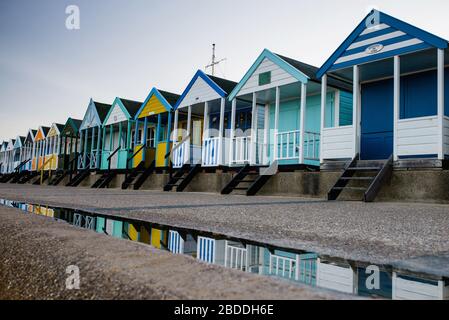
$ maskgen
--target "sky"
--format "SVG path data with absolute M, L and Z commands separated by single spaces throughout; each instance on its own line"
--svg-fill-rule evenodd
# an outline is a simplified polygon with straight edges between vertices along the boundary
M 447 22 L 448 0 L 389 0 L 383 1 L 365 0 L 175 0 L 0 0 L 0 141 L 27 134 L 28 130 L 42 125 L 49 126 L 54 122 L 64 124 L 68 117 L 82 119 L 91 97 L 98 102 L 112 103 L 116 96 L 143 102 L 152 87 L 181 94 L 196 71 L 210 63 L 212 43 L 216 43 L 216 58 L 227 58 L 217 67 L 216 75 L 238 82 L 264 48 L 283 55 L 320 67 L 352 31 L 370 9 L 375 8 L 449 40 L 449 26 Z M 77 5 L 80 11 L 80 29 L 71 31 L 66 28 L 66 8 L 70 5 Z

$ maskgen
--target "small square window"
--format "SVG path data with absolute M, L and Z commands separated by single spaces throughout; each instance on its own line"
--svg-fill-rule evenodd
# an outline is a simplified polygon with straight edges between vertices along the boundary
M 260 86 L 272 83 L 271 82 L 271 71 L 267 71 L 269 72 L 260 73 L 259 76 L 259 86 Z

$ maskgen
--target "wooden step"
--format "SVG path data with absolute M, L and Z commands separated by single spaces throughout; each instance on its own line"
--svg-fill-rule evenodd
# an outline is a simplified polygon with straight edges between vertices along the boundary
M 332 190 L 347 190 L 362 191 L 366 191 L 367 188 L 359 187 L 333 187 Z
M 382 168 L 378 167 L 351 167 L 346 170 L 350 171 L 378 171 Z
M 340 180 L 353 180 L 366 181 L 370 181 L 374 179 L 376 177 L 372 176 L 369 176 L 371 177 L 341 177 Z

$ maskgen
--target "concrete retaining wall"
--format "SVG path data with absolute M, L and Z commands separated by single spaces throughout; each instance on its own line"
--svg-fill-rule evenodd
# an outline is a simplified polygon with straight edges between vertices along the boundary
M 376 200 L 381 201 L 440 202 L 449 202 L 449 170 L 394 170 L 392 180 L 383 186 Z M 281 172 L 271 178 L 257 194 L 263 195 L 307 197 L 320 198 L 325 198 L 328 191 L 341 175 L 340 171 L 330 171 L 314 172 L 297 171 L 293 172 Z M 201 172 L 194 178 L 185 190 L 187 192 L 206 192 L 219 193 L 232 178 L 235 172 L 228 172 L 218 171 L 214 173 Z M 152 174 L 143 185 L 140 190 L 156 190 L 161 191 L 170 178 L 167 173 Z M 359 200 L 363 194 L 351 191 L 346 191 L 341 194 L 340 199 L 349 200 Z M 102 175 L 93 173 L 79 185 L 83 187 L 89 187 Z M 124 174 L 119 174 L 111 181 L 110 188 L 120 188 L 124 178 Z M 67 178 L 59 184 L 63 186 L 67 182 Z

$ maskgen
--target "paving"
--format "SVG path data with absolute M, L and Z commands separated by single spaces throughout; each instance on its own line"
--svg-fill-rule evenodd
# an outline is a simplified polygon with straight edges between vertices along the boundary
M 421 272 L 449 276 L 449 205 L 411 203 L 395 203 L 329 202 L 317 199 L 305 199 L 290 197 L 270 197 L 264 196 L 252 197 L 198 193 L 168 193 L 152 191 L 125 191 L 117 189 L 97 190 L 86 188 L 48 187 L 41 186 L 0 184 L 0 198 L 25 201 L 34 203 L 60 206 L 137 219 L 150 222 L 211 232 L 262 242 L 278 246 L 309 251 L 340 258 L 377 264 L 399 265 L 405 268 L 417 269 Z
M 82 229 L 41 216 L 24 214 L 18 209 L 0 207 L 0 299 L 156 299 L 242 299 L 246 300 L 299 299 L 346 299 L 354 297 L 300 285 L 293 285 L 288 282 L 202 263 L 188 256 L 176 255 L 156 249 L 144 244 L 115 238 Z M 68 289 L 65 283 L 75 284 L 70 280 L 74 273 L 67 273 L 68 266 L 76 266 L 79 271 L 79 289 Z

